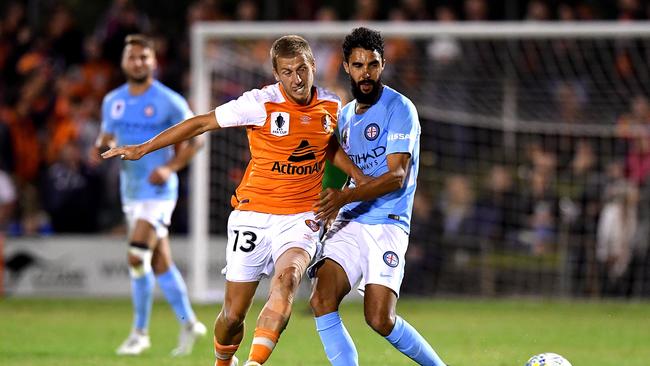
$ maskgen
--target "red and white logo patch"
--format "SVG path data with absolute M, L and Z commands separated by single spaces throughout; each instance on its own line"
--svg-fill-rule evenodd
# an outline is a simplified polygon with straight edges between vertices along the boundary
M 309 220 L 305 220 L 305 224 L 314 232 L 318 232 L 320 229 L 320 224 L 314 220 L 308 219 Z
M 146 117 L 151 117 L 155 114 L 155 110 L 153 106 L 154 105 L 147 105 L 144 110 L 144 113 Z

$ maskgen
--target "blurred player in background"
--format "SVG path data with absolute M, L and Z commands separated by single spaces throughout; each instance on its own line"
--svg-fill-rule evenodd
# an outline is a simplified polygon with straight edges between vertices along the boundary
M 384 68 L 384 39 L 378 32 L 365 28 L 357 28 L 345 38 L 343 46 L 345 72 L 349 74 L 355 99 L 343 108 L 338 126 L 341 139 L 341 146 L 364 173 L 375 178 L 366 184 L 348 189 L 340 190 L 329 188 L 322 192 L 317 218 L 325 219 L 334 215 L 343 207 L 325 237 L 322 258 L 315 264 L 315 282 L 311 300 L 318 332 L 331 365 L 358 365 L 358 356 L 355 346 L 338 313 L 339 304 L 355 284 L 364 295 L 364 313 L 367 324 L 401 352 L 421 365 L 444 366 L 443 362 L 422 336 L 409 324 L 394 313 L 404 272 L 404 259 L 408 244 L 410 222 L 418 170 L 420 127 L 417 111 L 410 100 L 381 82 L 381 75 Z
M 245 125 L 252 157 L 241 182 L 231 200 L 234 210 L 229 217 L 225 295 L 224 304 L 215 322 L 214 341 L 217 366 L 237 365 L 236 353 L 244 334 L 244 320 L 260 280 L 272 274 L 269 297 L 258 318 L 251 349 L 246 365 L 261 365 L 268 359 L 289 319 L 296 291 L 309 262 L 315 255 L 320 227 L 313 209 L 319 198 L 326 158 L 356 180 L 363 180 L 364 176 L 342 150 L 333 134 L 340 109 L 340 100 L 334 93 L 313 85 L 315 66 L 313 54 L 307 41 L 298 36 L 284 36 L 275 41 L 270 50 L 274 76 L 279 83 L 246 92 L 239 98 L 217 107 L 214 111 L 188 119 L 144 143 L 138 145 L 115 148 L 103 154 L 105 158 L 117 156 L 127 160 L 136 160 L 146 154 L 211 130 Z
M 160 150 L 136 162 L 126 161 L 122 162 L 120 180 L 122 201 L 129 228 L 128 262 L 132 285 L 132 298 L 134 309 L 134 324 L 130 335 L 117 349 L 118 355 L 138 355 L 150 347 L 148 329 L 153 299 L 153 291 L 156 280 L 182 325 L 178 345 L 171 353 L 176 356 L 189 354 L 197 337 L 205 335 L 207 328 L 197 320 L 189 301 L 185 284 L 179 271 L 172 261 L 168 235 L 168 228 L 178 195 L 178 178 L 176 172 L 185 167 L 200 147 L 200 141 L 190 140 Z M 90 155 L 99 160 L 99 151 L 120 144 L 133 144 L 142 142 L 192 115 L 187 103 L 181 96 L 154 79 L 156 59 L 152 41 L 143 35 L 131 35 L 126 37 L 121 64 L 127 83 L 107 94 L 102 104 L 102 130 Z

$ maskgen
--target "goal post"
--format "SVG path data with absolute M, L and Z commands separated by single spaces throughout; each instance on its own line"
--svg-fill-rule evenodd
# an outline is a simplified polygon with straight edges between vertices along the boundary
M 597 154 L 607 155 L 606 160 L 622 159 L 611 145 L 617 137 L 615 124 L 618 117 L 628 111 L 635 95 L 649 95 L 650 22 L 459 22 L 446 24 L 431 22 L 374 22 L 366 23 L 344 22 L 200 22 L 193 25 L 191 31 L 191 98 L 195 113 L 204 113 L 244 91 L 272 82 L 267 47 L 280 35 L 299 34 L 312 43 L 318 63 L 322 57 L 339 54 L 343 37 L 356 27 L 364 26 L 381 31 L 386 40 L 387 67 L 384 79 L 388 85 L 407 90 L 405 94 L 415 102 L 423 124 L 422 164 L 426 166 L 420 178 L 428 183 L 433 193 L 443 190 L 448 175 L 459 174 L 457 161 L 463 166 L 461 173 L 475 189 L 474 198 L 480 194 L 479 184 L 495 160 L 506 161 L 507 168 L 515 175 L 525 164 L 521 161 L 531 148 L 522 141 L 552 141 L 550 149 L 555 158 L 554 175 L 560 176 L 558 160 L 564 155 L 573 157 L 575 145 L 568 147 L 562 145 L 564 138 L 593 139 Z M 213 236 L 224 237 L 230 195 L 247 159 L 245 135 L 220 131 L 212 135 L 191 163 L 190 214 L 190 288 L 193 300 L 210 302 L 210 286 L 222 278 L 209 278 L 208 255 Z M 557 216 L 553 225 L 554 261 L 560 262 L 552 276 L 552 292 L 567 293 L 574 280 L 569 273 L 575 269 L 574 264 L 566 264 L 568 232 L 562 230 L 564 217 Z M 316 83 L 348 87 L 349 82 L 335 70 L 324 77 L 317 67 Z M 481 271 L 486 270 L 495 278 L 503 258 L 478 255 Z M 483 236 L 474 233 L 468 242 L 483 242 Z M 516 231 L 514 241 L 524 241 L 525 232 Z M 463 261 L 455 253 L 450 258 L 461 268 Z M 554 180 L 553 186 L 560 191 L 566 187 Z M 483 252 L 483 248 L 469 248 L 467 253 Z M 480 291 L 490 293 L 491 284 Z M 448 276 L 457 274 L 455 267 Z

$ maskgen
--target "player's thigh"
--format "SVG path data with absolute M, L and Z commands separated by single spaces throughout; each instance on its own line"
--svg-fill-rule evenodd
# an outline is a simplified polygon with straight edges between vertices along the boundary
M 155 247 L 157 239 L 155 228 L 147 221 L 143 219 L 138 219 L 134 221 L 131 231 L 129 239 L 129 243 L 142 243 L 146 244 L 149 248 L 153 249 Z
M 364 258 L 364 263 L 362 267 L 363 273 L 363 279 L 360 285 L 360 290 L 365 290 L 366 284 L 375 284 L 384 286 L 390 289 L 399 297 L 400 289 L 404 274 L 405 260 L 405 255 L 408 244 L 408 234 L 396 225 L 382 224 L 375 225 L 361 224 L 360 234 L 361 258 Z
M 226 248 L 226 268 L 224 269 L 226 280 L 234 282 L 253 282 L 269 275 L 272 271 L 272 246 L 270 238 L 272 234 L 271 229 L 273 222 L 272 215 L 248 211 L 235 210 L 230 215 L 228 223 L 228 240 Z

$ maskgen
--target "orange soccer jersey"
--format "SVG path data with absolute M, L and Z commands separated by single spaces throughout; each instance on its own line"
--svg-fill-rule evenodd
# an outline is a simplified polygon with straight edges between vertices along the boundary
M 214 109 L 220 127 L 246 126 L 251 158 L 243 178 L 231 200 L 234 209 L 274 214 L 293 214 L 312 210 L 320 192 L 328 144 L 335 128 L 340 107 L 340 100 L 336 95 L 322 88 L 314 88 L 314 95 L 309 105 L 302 106 L 292 102 L 286 96 L 280 83 L 257 89 L 245 93 L 239 98 Z

